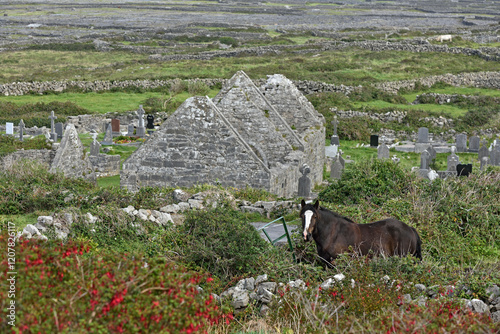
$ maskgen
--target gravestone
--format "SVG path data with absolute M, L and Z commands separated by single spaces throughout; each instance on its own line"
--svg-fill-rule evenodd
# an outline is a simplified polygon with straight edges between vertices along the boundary
M 325 146 L 325 155 L 328 157 L 335 158 L 338 152 L 339 145 L 329 145 L 329 146 Z
M 145 132 L 144 121 L 143 116 L 145 112 L 142 105 L 140 105 L 138 110 L 137 111 L 138 116 L 139 120 L 139 124 L 136 130 L 136 136 L 142 138 L 145 136 Z
M 311 185 L 311 181 L 309 177 L 307 176 L 310 172 L 311 171 L 310 167 L 305 164 L 303 164 L 299 169 L 299 170 L 302 175 L 299 179 L 298 186 L 298 197 L 306 197 L 304 198 L 310 197 Z
M 106 130 L 104 138 L 102 142 L 100 143 L 103 145 L 113 145 L 112 129 L 111 124 L 108 124 L 106 128 Z
M 494 166 L 500 166 L 500 145 L 497 145 L 495 141 L 491 148 L 490 155 L 490 164 Z
M 415 144 L 415 153 L 421 153 L 428 148 L 430 142 L 429 139 L 429 132 L 428 128 L 424 127 L 422 127 L 418 129 L 417 141 Z
M 97 141 L 97 138 L 98 134 L 96 133 L 92 133 L 93 141 L 91 144 L 90 151 L 90 155 L 93 156 L 98 156 L 100 151 L 101 144 Z
M 379 146 L 379 136 L 377 135 L 371 135 L 370 138 L 370 147 L 371 147 L 375 148 Z
M 426 150 L 424 150 L 421 154 L 421 158 L 420 169 L 423 170 L 428 170 L 430 165 L 431 157 L 430 153 Z
M 390 158 L 390 154 L 389 149 L 385 143 L 382 143 L 378 148 L 378 159 L 388 159 Z
M 481 142 L 481 146 L 478 151 L 478 160 L 481 161 L 484 157 L 488 157 L 489 159 L 489 151 L 487 146 L 487 142 L 488 141 L 484 140 L 482 141 Z
M 470 176 L 468 175 L 472 173 L 472 164 L 458 164 L 457 167 L 457 175 L 460 176 Z
M 146 128 L 149 129 L 154 129 L 154 116 L 152 115 L 147 115 L 146 119 L 147 121 Z
M 480 147 L 480 138 L 477 136 L 472 136 L 469 140 L 469 147 L 468 151 L 471 152 L 478 152 Z
M 343 166 L 340 159 L 340 155 L 339 154 L 332 164 L 331 169 L 330 177 L 333 179 L 339 179 L 341 178 L 344 167 Z
M 120 120 L 118 119 L 112 119 L 111 122 L 112 136 L 115 137 L 121 135 L 120 130 Z
M 332 123 L 334 127 L 334 132 L 331 138 L 331 145 L 340 145 L 339 138 L 337 134 L 337 126 L 338 124 L 337 117 L 335 114 L 333 122 Z
M 54 112 L 52 109 L 50 117 L 49 118 L 51 121 L 51 127 L 50 136 L 50 140 L 55 141 L 53 142 L 57 141 L 57 135 L 55 131 L 55 127 L 54 122 L 57 118 L 54 114 Z
M 57 136 L 58 139 L 62 139 L 63 135 L 63 123 L 57 122 L 59 123 L 55 123 L 55 132 Z
M 21 118 L 19 125 L 19 140 L 22 141 L 23 141 L 23 137 L 24 133 L 25 125 L 22 119 Z
M 462 133 L 463 134 L 457 134 L 456 139 L 456 144 L 457 152 L 461 153 L 466 152 L 467 152 L 467 135 Z
M 428 128 L 424 127 L 422 127 L 418 129 L 418 132 L 417 143 L 429 143 L 429 132 Z
M 426 149 L 428 151 L 430 155 L 431 163 L 435 160 L 437 155 L 437 151 L 434 149 L 432 145 L 428 145 L 430 146 Z
M 486 156 L 482 158 L 480 162 L 480 170 L 483 171 L 489 163 L 489 158 L 490 157 Z
M 6 134 L 9 135 L 14 135 L 14 124 L 10 122 L 7 122 L 6 125 Z
M 459 158 L 456 154 L 455 155 L 456 150 L 455 146 L 452 146 L 451 149 L 451 154 L 448 156 L 447 161 L 447 171 L 450 172 L 455 172 L 456 174 L 457 169 L 457 165 L 460 163 Z
M 127 136 L 131 137 L 134 136 L 134 132 L 135 128 L 133 124 L 129 124 L 127 128 Z
M 345 168 L 345 160 L 342 156 L 343 153 L 342 150 L 340 150 L 337 152 L 337 156 L 334 159 L 333 163 L 336 161 L 334 160 L 339 160 L 340 164 L 341 164 L 342 168 Z

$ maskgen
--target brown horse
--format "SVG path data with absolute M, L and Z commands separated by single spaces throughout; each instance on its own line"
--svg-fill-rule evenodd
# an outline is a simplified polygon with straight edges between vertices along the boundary
M 310 241 L 312 237 L 316 243 L 318 255 L 328 263 L 344 252 L 354 251 L 361 255 L 378 254 L 389 256 L 405 256 L 410 254 L 421 260 L 421 240 L 416 230 L 401 221 L 391 218 L 386 219 L 367 224 L 358 224 L 343 216 L 319 206 L 319 200 L 313 204 L 307 204 L 302 199 L 300 215 L 302 220 L 303 236 L 305 241 Z

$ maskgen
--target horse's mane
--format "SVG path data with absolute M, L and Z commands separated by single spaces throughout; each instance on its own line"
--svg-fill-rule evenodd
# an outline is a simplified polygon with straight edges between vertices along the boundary
M 353 221 L 349 218 L 341 215 L 337 213 L 326 208 L 320 206 L 319 210 L 332 216 L 336 218 L 339 218 L 347 221 L 351 223 L 356 223 Z

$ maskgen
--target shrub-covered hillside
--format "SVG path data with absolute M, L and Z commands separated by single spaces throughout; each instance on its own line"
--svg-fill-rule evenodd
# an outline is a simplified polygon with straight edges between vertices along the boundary
M 319 194 L 320 204 L 360 223 L 371 222 L 391 215 L 418 229 L 423 241 L 423 260 L 419 262 L 412 258 L 374 258 L 343 256 L 330 267 L 318 260 L 314 243 L 304 243 L 298 235 L 294 235 L 294 252 L 300 262 L 295 262 L 288 248 L 273 247 L 260 238 L 249 222 L 266 219 L 237 210 L 238 199 L 252 201 L 273 199 L 269 194 L 251 189 L 239 190 L 204 186 L 185 190 L 192 193 L 206 189 L 214 194 L 216 205 L 186 213 L 184 224 L 165 226 L 145 222 L 139 227 L 121 208 L 131 205 L 137 208 L 157 209 L 173 202 L 172 189 L 145 188 L 134 194 L 115 188 L 101 188 L 86 182 L 66 179 L 61 175 L 49 174 L 43 167 L 27 164 L 0 173 L 0 204 L 2 219 L 1 252 L 7 254 L 8 240 L 8 220 L 67 212 L 82 218 L 74 221 L 68 239 L 43 241 L 18 239 L 15 246 L 17 279 L 16 284 L 16 333 L 105 331 L 110 332 L 220 333 L 435 332 L 494 333 L 500 329 L 500 324 L 493 322 L 491 313 L 480 314 L 469 310 L 464 300 L 479 299 L 489 303 L 492 285 L 500 285 L 500 205 L 500 173 L 493 169 L 468 177 L 428 182 L 389 161 L 375 160 L 351 166 L 339 181 L 332 183 Z M 228 299 L 219 300 L 212 293 L 219 295 L 242 279 L 267 273 L 269 280 L 281 283 L 273 297 L 266 315 L 260 315 L 261 305 L 254 300 L 244 311 L 235 312 Z M 324 281 L 342 273 L 346 278 L 324 289 L 318 288 Z M 305 282 L 306 290 L 294 289 L 285 284 L 299 279 Z M 4 316 L 8 313 L 6 291 L 3 287 L 0 308 Z M 2 315 L 0 325 L 2 333 L 13 329 Z M 7 259 L 2 258 L 2 282 L 9 271 Z M 99 219 L 93 225 L 84 219 L 86 212 Z M 295 212 L 286 216 L 289 222 L 298 216 Z M 429 289 L 420 291 L 418 283 Z

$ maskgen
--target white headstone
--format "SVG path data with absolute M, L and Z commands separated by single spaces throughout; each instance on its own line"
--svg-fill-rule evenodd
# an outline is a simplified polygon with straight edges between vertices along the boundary
M 6 134 L 9 135 L 13 135 L 14 133 L 14 124 L 10 122 L 7 122 L 6 125 Z

